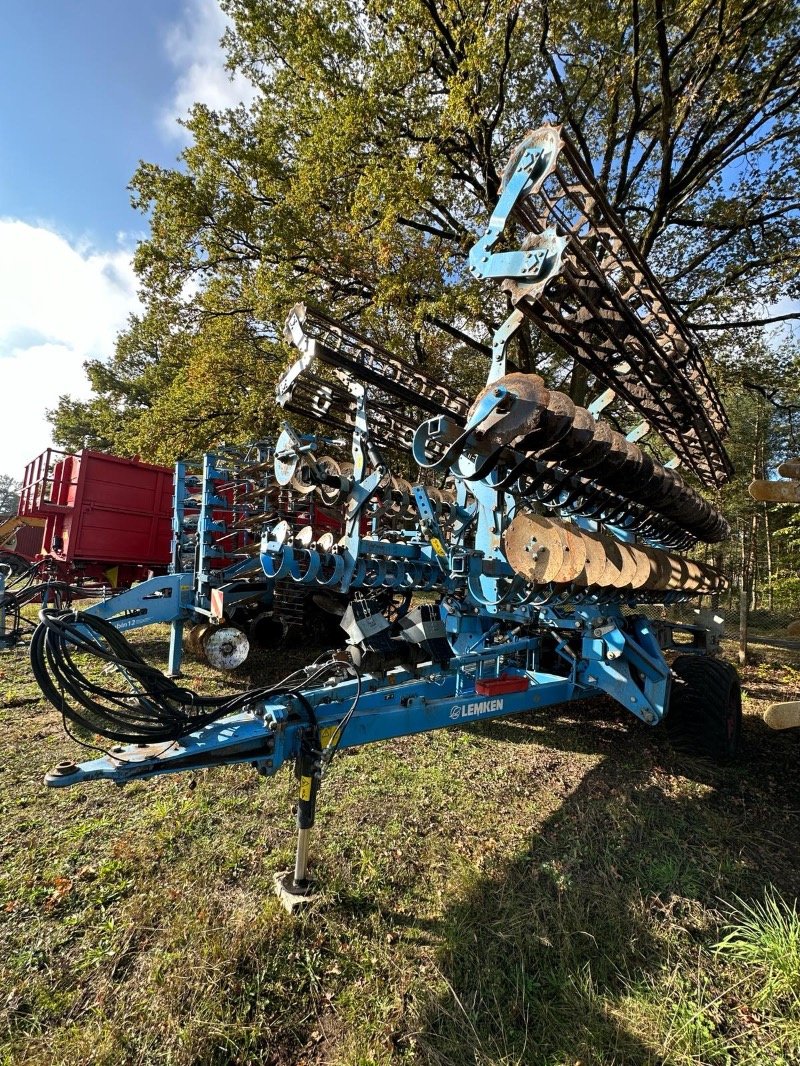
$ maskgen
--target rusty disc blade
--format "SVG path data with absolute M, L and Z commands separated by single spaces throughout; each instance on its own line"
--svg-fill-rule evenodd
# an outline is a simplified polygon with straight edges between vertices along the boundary
M 584 572 L 587 556 L 586 547 L 580 530 L 571 523 L 565 523 L 560 526 L 564 541 L 564 563 L 555 580 L 560 583 L 569 583 L 574 581 Z
M 686 566 L 686 587 L 688 591 L 702 591 L 705 586 L 705 576 L 699 565 L 694 560 L 685 560 Z
M 582 530 L 581 535 L 583 540 L 586 557 L 583 574 L 575 580 L 580 584 L 588 586 L 602 585 L 607 556 L 604 543 L 600 535 L 594 532 Z
M 541 516 L 529 514 L 520 514 L 513 519 L 504 535 L 504 547 L 507 559 L 513 569 L 534 584 L 552 583 L 564 565 L 564 550 L 565 542 L 557 525 L 550 520 Z
M 666 585 L 666 590 L 671 591 L 675 591 L 683 588 L 684 576 L 684 571 L 679 557 L 665 553 L 666 562 L 669 569 Z
M 650 577 L 651 571 L 651 566 L 649 558 L 641 549 L 640 545 L 627 545 L 628 550 L 633 557 L 635 564 L 635 572 L 631 582 L 634 589 L 640 589 L 645 587 Z
M 709 592 L 715 592 L 724 590 L 727 586 L 727 579 L 722 574 L 706 563 L 697 563 L 704 576 L 705 583 Z
M 649 577 L 644 586 L 647 590 L 658 591 L 664 591 L 667 587 L 670 574 L 670 569 L 668 561 L 664 553 L 650 546 L 640 545 L 639 549 L 648 559 L 650 571 Z
M 631 581 L 636 569 L 635 561 L 622 543 L 607 535 L 603 535 L 602 540 L 606 553 L 606 564 L 601 582 L 603 586 L 622 590 L 631 587 Z
M 542 413 L 548 403 L 550 394 L 542 378 L 534 374 L 512 373 L 494 382 L 479 393 L 469 412 L 470 416 L 484 397 L 501 387 L 507 389 L 510 394 L 497 414 L 507 406 L 507 409 L 498 420 L 484 429 L 479 426 L 477 432 L 482 440 L 496 447 L 510 444 L 518 438 L 534 431 L 538 428 Z
M 637 563 L 631 546 L 623 542 L 619 542 L 618 547 L 623 560 L 623 568 L 622 575 L 623 583 L 619 588 L 633 588 L 637 573 Z
M 291 478 L 289 483 L 294 491 L 303 496 L 313 493 L 317 487 L 310 477 L 310 469 L 307 464 L 301 459 L 298 464 L 295 472 Z

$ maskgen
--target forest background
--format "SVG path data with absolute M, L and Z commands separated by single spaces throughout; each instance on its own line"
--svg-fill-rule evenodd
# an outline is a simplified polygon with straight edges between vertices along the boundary
M 280 337 L 286 313 L 298 299 L 319 306 L 434 374 L 474 394 L 484 383 L 491 334 L 507 315 L 506 297 L 467 274 L 467 255 L 497 198 L 503 166 L 523 134 L 545 122 L 562 123 L 688 325 L 697 333 L 731 419 L 730 452 L 739 473 L 717 498 L 735 530 L 722 555 L 710 555 L 759 606 L 790 609 L 800 600 L 800 520 L 791 506 L 765 508 L 745 493 L 751 477 L 770 477 L 781 460 L 800 451 L 797 333 L 800 293 L 800 28 L 795 0 L 614 0 L 601 4 L 459 0 L 301 0 L 278 5 L 260 0 L 223 0 L 231 24 L 224 43 L 230 69 L 245 75 L 257 90 L 253 105 L 219 112 L 197 104 L 185 120 L 189 143 L 175 169 L 142 162 L 131 181 L 133 201 L 149 220 L 149 234 L 135 253 L 144 311 L 130 320 L 111 358 L 86 364 L 94 395 L 85 403 L 64 395 L 51 415 L 56 443 L 71 449 L 90 446 L 168 463 L 214 445 L 272 437 L 280 418 L 273 403 L 274 383 L 290 357 Z M 586 376 L 533 330 L 521 335 L 514 361 L 585 401 Z M 611 409 L 622 430 L 631 414 Z

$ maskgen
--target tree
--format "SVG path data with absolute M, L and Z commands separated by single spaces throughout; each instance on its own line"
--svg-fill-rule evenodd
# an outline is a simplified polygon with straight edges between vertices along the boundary
M 316 302 L 430 370 L 471 366 L 506 313 L 504 297 L 469 278 L 465 257 L 497 196 L 504 161 L 526 130 L 545 121 L 562 121 L 640 247 L 694 327 L 714 337 L 719 358 L 734 364 L 743 333 L 760 328 L 779 296 L 799 297 L 800 207 L 797 190 L 800 39 L 794 0 L 619 0 L 581 7 L 561 0 L 526 5 L 514 0 L 294 0 L 280 5 L 262 0 L 225 0 L 233 25 L 225 41 L 230 64 L 246 74 L 260 92 L 252 107 L 217 113 L 196 105 L 185 123 L 193 141 L 175 170 L 142 163 L 132 181 L 134 203 L 150 216 L 150 234 L 135 255 L 146 311 L 124 331 L 110 365 L 88 364 L 96 398 L 80 410 L 80 423 L 119 450 L 163 459 L 216 442 L 265 435 L 274 425 L 269 389 L 286 356 L 278 337 L 287 311 L 298 298 Z M 52 414 L 57 440 L 72 445 L 68 400 Z M 524 335 L 517 358 L 523 369 L 536 366 L 542 342 Z
M 19 482 L 10 475 L 0 475 L 0 515 L 12 515 L 16 514 L 19 501 L 19 493 L 21 486 Z

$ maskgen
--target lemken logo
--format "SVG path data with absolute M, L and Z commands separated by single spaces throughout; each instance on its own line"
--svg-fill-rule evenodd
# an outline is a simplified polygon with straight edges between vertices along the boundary
M 504 702 L 502 698 L 483 700 L 460 705 L 455 705 L 451 708 L 449 716 L 452 721 L 479 716 L 484 714 L 503 710 Z

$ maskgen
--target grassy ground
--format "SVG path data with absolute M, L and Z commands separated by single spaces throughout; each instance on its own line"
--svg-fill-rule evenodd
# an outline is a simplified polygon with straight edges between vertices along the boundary
M 717 771 L 677 758 L 662 736 L 603 701 L 364 748 L 337 760 L 323 790 L 311 854 L 323 896 L 298 917 L 284 914 L 272 892 L 272 874 L 291 865 L 294 843 L 289 772 L 265 781 L 246 768 L 230 768 L 117 788 L 103 783 L 54 792 L 41 784 L 48 767 L 77 753 L 54 710 L 40 700 L 23 653 L 0 656 L 0 1057 L 3 1064 L 373 1064 L 754 1064 L 800 1062 L 800 924 L 780 901 L 796 898 L 800 879 L 800 734 L 770 734 L 759 718 L 769 702 L 800 695 L 800 671 L 761 651 L 745 673 L 745 756 L 738 766 Z M 189 662 L 190 680 L 209 691 L 249 685 L 250 676 L 218 678 Z M 251 673 L 278 676 L 292 665 L 283 654 L 279 663 L 257 662 Z M 163 657 L 165 647 L 152 630 L 139 638 L 148 657 Z M 765 903 L 768 911 L 754 919 L 743 907 Z

